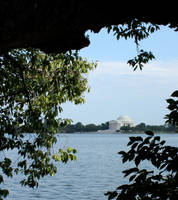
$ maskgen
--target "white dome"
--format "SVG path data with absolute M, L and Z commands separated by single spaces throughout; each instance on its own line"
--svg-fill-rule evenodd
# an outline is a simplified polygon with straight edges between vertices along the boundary
M 119 130 L 120 130 L 121 127 L 126 126 L 134 127 L 135 125 L 134 126 L 134 121 L 127 116 L 120 116 L 120 117 L 116 119 L 118 120 L 113 120 L 109 122 L 109 129 L 111 130 L 116 130 L 114 131 Z
M 134 121 L 127 116 L 121 116 L 116 119 L 119 121 L 123 121 L 132 122 Z

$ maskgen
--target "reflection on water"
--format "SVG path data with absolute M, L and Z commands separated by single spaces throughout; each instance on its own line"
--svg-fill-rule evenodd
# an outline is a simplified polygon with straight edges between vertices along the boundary
M 8 196 L 7 200 L 40 200 L 38 199 L 45 200 L 59 200 L 57 199 L 66 200 L 75 200 L 73 199 L 89 200 L 108 199 L 103 195 L 106 191 L 115 189 L 119 184 L 123 184 L 127 182 L 123 177 L 121 172 L 126 168 L 131 167 L 131 163 L 122 165 L 121 159 L 117 152 L 122 150 L 126 150 L 128 141 L 129 134 L 67 134 L 63 135 L 59 135 L 58 142 L 55 147 L 56 149 L 65 147 L 70 146 L 78 150 L 77 156 L 79 160 L 70 162 L 66 165 L 62 164 L 59 164 L 58 173 L 52 177 L 49 176 L 39 181 L 39 188 L 35 189 L 31 189 L 26 187 L 21 187 L 18 183 L 21 177 L 16 177 L 8 180 L 4 187 L 8 187 L 10 191 L 10 195 Z M 166 139 L 168 144 L 177 146 L 178 134 L 170 135 L 165 134 L 160 138 Z M 13 152 L 11 152 L 11 157 L 14 157 Z M 146 163 L 143 165 L 147 165 Z

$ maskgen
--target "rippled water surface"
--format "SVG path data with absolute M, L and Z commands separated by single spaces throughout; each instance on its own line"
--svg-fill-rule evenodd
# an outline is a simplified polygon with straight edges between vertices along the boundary
M 58 140 L 56 147 L 59 148 L 70 146 L 78 150 L 77 156 L 78 160 L 70 162 L 66 165 L 60 164 L 58 169 L 58 173 L 51 177 L 50 176 L 40 180 L 39 188 L 35 189 L 30 189 L 26 187 L 21 187 L 19 183 L 19 176 L 9 180 L 3 187 L 8 187 L 10 191 L 10 195 L 8 196 L 7 200 L 47 200 L 79 200 L 77 199 L 86 200 L 103 200 L 107 199 L 103 194 L 109 190 L 114 190 L 119 184 L 123 184 L 128 180 L 124 180 L 121 172 L 128 167 L 132 167 L 127 164 L 122 165 L 121 159 L 117 152 L 122 150 L 126 150 L 129 136 L 129 134 L 66 134 L 64 135 L 59 135 Z M 178 136 L 177 134 L 169 135 L 164 134 L 162 138 L 167 140 L 167 144 L 176 145 L 177 147 Z

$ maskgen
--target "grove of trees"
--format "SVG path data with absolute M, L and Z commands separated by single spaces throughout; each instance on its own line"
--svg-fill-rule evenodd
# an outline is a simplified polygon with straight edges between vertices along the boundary
M 84 125 L 80 122 L 79 122 L 75 124 L 70 124 L 63 128 L 60 128 L 59 126 L 59 131 L 62 132 L 68 133 L 83 132 L 95 132 L 101 130 L 105 130 L 109 129 L 109 122 L 103 123 L 99 125 L 91 124 Z
M 141 123 L 139 124 L 134 127 L 125 126 L 121 127 L 120 131 L 123 132 L 127 132 L 140 133 L 144 133 L 146 131 L 154 131 L 156 134 L 156 132 L 163 133 L 176 133 L 176 129 L 174 125 L 170 124 L 162 125 L 146 125 L 145 123 Z

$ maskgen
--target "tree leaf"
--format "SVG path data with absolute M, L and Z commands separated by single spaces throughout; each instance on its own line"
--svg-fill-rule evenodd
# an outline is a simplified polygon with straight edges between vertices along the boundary
M 145 133 L 150 136 L 154 136 L 154 133 L 151 131 L 146 131 Z
M 173 97 L 178 97 L 178 90 L 174 91 L 171 95 Z

